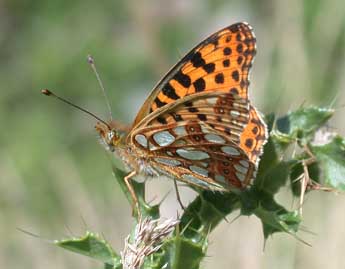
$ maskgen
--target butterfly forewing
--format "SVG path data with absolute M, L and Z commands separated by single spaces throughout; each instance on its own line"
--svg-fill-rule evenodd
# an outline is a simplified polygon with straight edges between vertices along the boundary
M 249 119 L 249 111 L 250 105 L 247 99 L 240 98 L 238 95 L 230 93 L 214 92 L 203 92 L 186 97 L 168 105 L 156 111 L 147 117 L 136 128 L 132 133 L 133 135 L 139 132 L 146 132 L 150 130 L 154 130 L 162 128 L 159 126 L 167 124 L 176 123 L 180 125 L 188 125 L 189 122 L 198 121 L 204 122 L 204 126 L 207 126 L 217 132 L 221 132 L 234 142 L 239 143 L 241 134 Z
M 212 35 L 198 45 L 187 54 L 177 65 L 173 67 L 152 92 L 139 112 L 134 122 L 134 125 L 138 124 L 146 115 L 166 105 L 174 102 L 186 96 L 205 91 L 219 91 L 235 93 L 244 98 L 247 98 L 247 91 L 249 83 L 248 76 L 256 50 L 256 42 L 255 37 L 249 25 L 245 23 L 237 23 L 221 30 Z

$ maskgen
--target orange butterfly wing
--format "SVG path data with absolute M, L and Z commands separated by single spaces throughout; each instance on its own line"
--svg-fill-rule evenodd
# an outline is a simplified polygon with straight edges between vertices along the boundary
M 150 165 L 160 172 L 197 186 L 214 190 L 228 190 L 232 188 L 242 188 L 248 185 L 254 177 L 255 164 L 249 160 L 245 151 L 239 147 L 241 135 L 249 119 L 249 101 L 232 93 L 215 92 L 211 93 L 206 92 L 189 96 L 169 104 L 154 112 L 144 119 L 138 127 L 133 130 L 128 138 L 128 144 L 134 145 L 142 154 Z M 160 122 L 158 116 L 165 120 L 166 124 Z
M 139 112 L 134 122 L 133 127 L 139 123 L 144 117 L 167 104 L 172 103 L 186 96 L 205 91 L 216 91 L 231 92 L 239 95 L 244 98 L 247 98 L 247 91 L 249 84 L 248 76 L 256 51 L 256 40 L 251 27 L 245 23 L 236 23 L 217 32 L 207 38 L 193 49 L 175 65 L 159 83 L 151 93 Z
M 257 165 L 263 152 L 263 147 L 266 142 L 268 138 L 268 133 L 266 125 L 263 120 L 259 112 L 250 104 L 249 113 L 249 117 L 248 122 L 246 126 L 241 134 L 240 141 L 240 146 L 246 153 L 250 161 Z
M 190 184 L 213 190 L 223 190 L 233 188 L 242 188 L 248 185 L 253 179 L 259 158 L 262 153 L 262 148 L 267 139 L 266 125 L 248 99 L 249 73 L 256 51 L 255 38 L 250 26 L 245 23 L 237 23 L 221 30 L 212 35 L 194 48 L 176 65 L 169 72 L 158 84 L 148 98 L 139 112 L 134 122 L 132 129 L 127 138 L 127 143 L 153 167 L 161 172 Z

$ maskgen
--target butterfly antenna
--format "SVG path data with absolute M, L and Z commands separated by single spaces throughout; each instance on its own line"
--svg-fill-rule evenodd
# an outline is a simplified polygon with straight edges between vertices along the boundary
M 43 89 L 45 90 L 41 90 L 41 93 L 47 96 L 51 96 L 56 98 L 61 101 L 81 111 L 82 111 L 96 119 L 104 124 L 110 129 L 111 129 L 110 125 L 100 118 L 94 114 L 87 110 L 65 99 L 59 96 L 58 96 L 49 90 L 47 89 Z
M 108 109 L 111 121 L 113 119 L 112 116 L 112 112 L 111 107 L 108 96 L 107 95 L 103 84 L 96 67 L 94 59 L 91 55 L 88 55 L 87 60 L 91 67 L 96 77 L 102 92 L 106 102 Z

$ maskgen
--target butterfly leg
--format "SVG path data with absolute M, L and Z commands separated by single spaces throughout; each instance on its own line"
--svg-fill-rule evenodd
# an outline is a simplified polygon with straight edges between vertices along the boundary
M 131 196 L 133 201 L 132 206 L 132 213 L 137 212 L 139 218 L 140 220 L 141 215 L 139 207 L 139 204 L 137 196 L 135 192 L 131 183 L 130 182 L 131 178 L 135 176 L 137 174 L 137 170 L 136 172 L 135 170 L 131 172 L 126 176 L 124 178 L 125 183 Z
M 183 211 L 184 209 L 185 211 L 185 208 L 182 202 L 179 192 L 176 179 L 172 180 L 174 181 L 174 186 L 176 194 L 176 197 L 179 204 Z

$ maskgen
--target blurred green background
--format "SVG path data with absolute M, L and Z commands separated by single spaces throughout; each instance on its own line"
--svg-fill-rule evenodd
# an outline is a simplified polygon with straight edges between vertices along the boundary
M 36 1 L 2 0 L 0 4 L 0 197 L 0 268 L 101 268 L 100 264 L 88 259 L 65 251 L 50 244 L 50 240 L 83 233 L 87 229 L 100 233 L 119 251 L 131 226 L 130 208 L 112 176 L 110 163 L 93 130 L 94 120 L 83 114 L 40 94 L 40 89 L 48 88 L 107 119 L 106 105 L 94 76 L 86 62 L 86 56 L 92 53 L 109 95 L 115 118 L 125 122 L 130 122 L 154 85 L 177 60 L 203 38 L 223 27 L 239 21 L 247 21 L 253 26 L 258 42 L 258 51 L 251 77 L 250 93 L 254 103 L 264 113 L 274 112 L 281 115 L 304 104 L 329 105 L 333 102 L 337 112 L 330 126 L 345 135 L 344 111 L 345 97 L 345 2 L 341 0 L 295 0 L 287 1 L 265 0 L 260 1 L 248 0 L 237 1 L 211 0 L 142 1 L 126 0 L 98 1 L 84 0 Z M 304 227 L 316 235 L 301 232 L 300 236 L 314 246 L 310 248 L 288 235 L 276 235 L 266 243 L 264 252 L 264 240 L 258 219 L 243 217 L 231 224 L 224 222 L 211 236 L 209 256 L 203 263 L 203 268 L 320 268 L 345 268 L 343 253 L 345 246 L 345 197 L 329 193 L 314 193 L 307 196 L 304 208 Z M 156 179 L 149 182 L 149 197 L 157 201 L 172 189 L 172 182 Z M 174 217 L 178 208 L 173 190 L 162 206 L 163 216 Z M 182 193 L 185 203 L 192 199 L 193 193 L 183 188 Z M 18 228 L 40 235 L 40 240 L 22 233 Z M 293 199 L 282 194 L 289 208 L 293 208 Z

